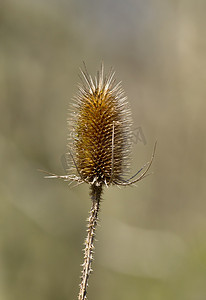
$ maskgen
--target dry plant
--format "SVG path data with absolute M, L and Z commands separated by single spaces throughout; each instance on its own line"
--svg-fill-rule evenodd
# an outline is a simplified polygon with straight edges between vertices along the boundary
M 136 174 L 128 179 L 125 179 L 125 175 L 128 175 L 132 142 L 132 126 L 131 111 L 120 83 L 115 84 L 113 68 L 106 77 L 103 71 L 103 64 L 94 80 L 89 74 L 84 64 L 84 70 L 81 70 L 82 83 L 79 87 L 78 94 L 74 97 L 68 122 L 70 131 L 68 142 L 68 153 L 67 157 L 69 169 L 67 170 L 69 175 L 61 176 L 49 173 L 50 176 L 45 176 L 48 178 L 60 178 L 71 183 L 76 182 L 77 184 L 86 183 L 90 184 L 90 192 L 92 204 L 88 220 L 87 236 L 85 242 L 83 266 L 78 300 L 85 300 L 87 296 L 87 290 L 89 277 L 92 271 L 91 265 L 93 259 L 95 235 L 97 224 L 102 192 L 103 187 L 112 185 L 121 186 L 133 185 L 148 175 L 148 171 L 153 161 L 156 145 L 155 144 L 152 156 L 149 162 L 144 165 Z

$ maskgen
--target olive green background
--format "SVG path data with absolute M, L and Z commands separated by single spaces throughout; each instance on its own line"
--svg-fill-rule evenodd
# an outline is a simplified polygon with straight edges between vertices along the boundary
M 66 152 L 67 128 L 66 119 L 70 102 L 77 89 L 79 68 L 84 60 L 93 76 L 103 60 L 107 71 L 112 65 L 116 71 L 116 79 L 122 81 L 131 106 L 134 122 L 134 130 L 141 126 L 147 144 L 139 140 L 134 142 L 131 175 L 150 159 L 155 140 L 159 140 L 152 170 L 154 174 L 138 183 L 137 187 L 123 188 L 112 187 L 104 190 L 97 236 L 94 271 L 90 279 L 88 299 L 109 300 L 141 299 L 148 300 L 206 300 L 206 294 L 206 153 L 205 125 L 206 97 L 206 2 L 202 0 L 173 1 L 113 0 L 100 1 L 90 0 L 63 1 L 1 0 L 0 5 L 0 197 L 0 300 L 57 300 L 76 299 L 83 256 L 82 247 L 86 232 L 85 228 L 87 215 L 90 208 L 89 188 L 86 184 L 72 189 L 63 181 L 46 179 L 37 169 L 43 169 L 64 175 L 61 157 Z

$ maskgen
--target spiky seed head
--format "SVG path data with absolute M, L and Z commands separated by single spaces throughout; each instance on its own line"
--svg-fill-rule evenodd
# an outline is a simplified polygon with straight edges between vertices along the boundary
M 79 87 L 78 94 L 73 100 L 69 121 L 70 132 L 68 145 L 69 149 L 68 157 L 72 157 L 73 167 L 77 170 L 79 181 L 83 181 L 96 186 L 122 183 L 123 176 L 128 170 L 130 157 L 131 143 L 131 125 L 132 127 L 131 112 L 126 98 L 120 83 L 115 84 L 114 73 L 112 69 L 106 77 L 103 73 L 103 64 L 100 71 L 94 79 L 88 74 L 87 70 L 81 71 L 82 79 L 82 83 Z

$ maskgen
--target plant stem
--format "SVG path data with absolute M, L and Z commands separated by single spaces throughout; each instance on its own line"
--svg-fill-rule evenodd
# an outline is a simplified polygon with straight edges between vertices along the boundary
M 83 267 L 81 279 L 79 295 L 78 296 L 78 300 L 84 300 L 86 299 L 87 291 L 89 276 L 91 274 L 92 270 L 91 266 L 93 258 L 94 248 L 95 235 L 98 219 L 98 214 L 100 206 L 100 203 L 102 191 L 102 186 L 91 185 L 91 194 L 92 206 L 89 215 L 87 228 L 87 236 L 85 241 L 84 256 L 84 261 L 82 265 Z

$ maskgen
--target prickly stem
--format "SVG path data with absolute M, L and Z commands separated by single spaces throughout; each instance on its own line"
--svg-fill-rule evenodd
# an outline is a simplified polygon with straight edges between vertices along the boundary
M 89 277 L 92 271 L 91 265 L 92 263 L 94 250 L 94 246 L 95 236 L 98 219 L 98 214 L 100 206 L 100 202 L 102 190 L 102 186 L 91 185 L 91 192 L 92 206 L 89 215 L 87 229 L 87 236 L 85 241 L 84 256 L 84 261 L 82 265 L 83 267 L 81 279 L 79 295 L 78 296 L 78 300 L 85 300 L 87 295 L 87 290 Z

